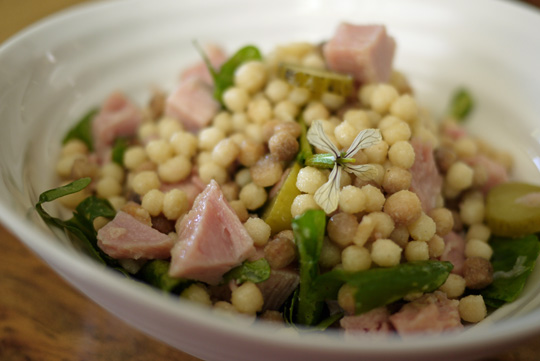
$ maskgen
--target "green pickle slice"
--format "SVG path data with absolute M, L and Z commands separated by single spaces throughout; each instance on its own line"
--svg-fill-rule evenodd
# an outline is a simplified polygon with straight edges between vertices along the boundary
M 327 92 L 337 94 L 345 97 L 351 94 L 353 87 L 353 79 L 351 76 L 324 70 L 310 68 L 289 64 L 281 64 L 278 70 L 278 76 L 294 86 L 306 88 L 310 90 L 313 95 L 319 96 Z
M 540 187 L 530 184 L 515 182 L 510 182 L 499 185 L 491 189 L 486 200 L 486 221 L 493 234 L 500 236 L 515 237 L 540 232 Z
M 295 162 L 277 194 L 272 198 L 263 212 L 262 218 L 271 228 L 272 234 L 275 234 L 283 230 L 290 229 L 292 220 L 291 207 L 295 197 L 301 193 L 296 186 L 297 176 L 302 166 L 297 162 Z

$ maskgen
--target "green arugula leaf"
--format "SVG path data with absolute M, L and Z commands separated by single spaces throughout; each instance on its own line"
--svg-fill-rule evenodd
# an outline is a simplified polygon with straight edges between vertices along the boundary
M 118 165 L 123 166 L 123 162 L 124 154 L 127 149 L 129 145 L 129 143 L 128 139 L 121 137 L 115 140 L 112 151 L 112 158 L 113 162 L 117 163 Z
M 92 121 L 98 112 L 98 109 L 92 109 L 81 118 L 67 133 L 63 139 L 61 144 L 64 144 L 73 139 L 78 139 L 84 142 L 87 146 L 91 152 L 93 149 Z
M 271 270 L 269 265 L 266 259 L 262 258 L 252 262 L 247 261 L 243 262 L 240 266 L 234 268 L 227 272 L 223 277 L 223 283 L 227 283 L 231 280 L 235 280 L 239 284 L 249 281 L 254 283 L 258 283 L 262 282 L 266 280 L 270 277 Z
M 474 101 L 470 93 L 467 89 L 461 88 L 456 90 L 451 99 L 448 112 L 450 116 L 460 121 L 464 121 L 472 111 L 474 107 Z

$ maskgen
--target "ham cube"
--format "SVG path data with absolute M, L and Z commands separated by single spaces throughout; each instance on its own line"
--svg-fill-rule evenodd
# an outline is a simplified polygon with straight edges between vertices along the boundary
M 113 258 L 118 259 L 165 259 L 169 257 L 173 242 L 171 238 L 148 225 L 141 222 L 126 212 L 119 211 L 113 220 L 99 230 L 97 235 L 98 245 L 104 252 Z
M 459 330 L 463 328 L 458 310 L 459 300 L 451 300 L 446 297 L 446 294 L 440 291 L 435 291 L 434 293 L 426 294 L 419 298 L 403 306 L 400 311 L 390 316 L 390 320 L 399 335 L 403 337 L 408 335 L 421 333 L 426 334 L 439 334 L 445 331 L 455 330 Z
M 220 109 L 220 105 L 213 97 L 213 91 L 211 86 L 206 83 L 199 77 L 189 77 L 180 83 L 178 87 L 170 94 L 166 101 L 165 112 L 166 115 L 177 119 L 183 124 L 184 128 L 195 133 L 208 125 Z
M 487 178 L 485 182 L 482 186 L 481 191 L 486 195 L 494 187 L 509 180 L 507 169 L 501 164 L 493 160 L 482 154 L 480 154 L 473 157 L 466 159 L 465 162 L 472 167 L 477 167 L 481 168 L 486 172 Z
M 358 81 L 362 83 L 381 82 L 387 82 L 391 75 L 393 59 L 396 45 L 395 40 L 386 33 L 386 28 L 381 25 L 354 25 L 342 22 L 339 26 L 333 38 L 324 45 L 323 52 L 328 67 L 332 70 L 341 73 L 346 73 L 352 76 Z
M 445 244 L 444 250 L 441 256 L 441 260 L 451 262 L 454 266 L 451 272 L 459 275 L 463 275 L 463 271 L 465 260 L 465 253 L 466 241 L 462 236 L 457 233 L 452 231 L 447 234 L 443 237 Z
M 211 75 L 205 62 L 201 60 L 201 61 L 195 64 L 183 71 L 180 77 L 181 81 L 188 79 L 192 77 L 196 77 L 200 79 L 209 85 L 213 86 L 213 79 Z M 204 51 L 214 69 L 219 70 L 220 66 L 227 60 L 227 56 L 222 48 L 213 44 L 209 44 L 204 47 Z
M 421 202 L 423 211 L 426 213 L 436 207 L 437 198 L 441 194 L 443 179 L 438 170 L 435 160 L 432 146 L 428 143 L 415 138 L 410 141 L 415 153 L 415 160 L 410 170 L 412 176 L 410 190 L 417 194 Z
M 367 333 L 374 334 L 388 334 L 392 329 L 389 319 L 390 314 L 385 306 L 373 309 L 365 313 L 358 315 L 350 315 L 343 317 L 340 321 L 340 326 L 344 329 L 347 336 L 352 336 L 358 334 L 363 334 Z
M 105 157 L 109 152 L 111 146 L 118 137 L 131 137 L 136 135 L 138 127 L 142 122 L 143 117 L 141 109 L 133 103 L 122 93 L 118 92 L 114 92 L 106 99 L 97 115 L 92 122 L 92 130 L 94 141 L 94 149 L 100 161 L 103 161 Z
M 218 284 L 224 273 L 239 265 L 255 252 L 253 241 L 236 214 L 227 202 L 217 182 L 212 180 L 195 200 L 192 210 L 177 223 L 178 240 L 171 251 L 171 262 L 169 273 L 171 277 L 182 277 L 201 281 L 213 285 Z

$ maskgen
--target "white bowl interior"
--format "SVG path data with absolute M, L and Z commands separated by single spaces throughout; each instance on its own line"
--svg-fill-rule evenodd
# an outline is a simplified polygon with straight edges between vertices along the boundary
M 206 311 L 125 280 L 78 253 L 61 233 L 48 229 L 32 210 L 39 193 L 56 185 L 54 166 L 62 137 L 70 126 L 90 108 L 96 106 L 113 90 L 122 90 L 141 103 L 146 101 L 153 85 L 158 84 L 167 90 L 174 86 L 183 67 L 200 59 L 191 41 L 218 43 L 231 52 L 244 44 L 251 43 L 268 52 L 275 44 L 304 40 L 318 42 L 330 37 L 339 21 L 359 23 L 384 23 L 399 45 L 395 66 L 409 77 L 421 103 L 435 115 L 442 113 L 453 90 L 462 84 L 470 89 L 476 100 L 476 108 L 468 126 L 471 132 L 513 153 L 516 161 L 514 177 L 540 185 L 540 131 L 537 120 L 540 104 L 535 98 L 540 92 L 540 74 L 535 70 L 540 61 L 540 14 L 523 5 L 492 0 L 421 1 L 417 0 L 352 1 L 280 0 L 264 2 L 241 0 L 227 1 L 160 1 L 159 5 L 141 0 L 99 2 L 74 8 L 37 24 L 9 40 L 0 47 L 0 119 L 3 130 L 0 134 L 0 214 L 3 223 L 72 284 L 111 312 L 158 339 L 208 360 L 273 360 L 296 357 L 320 360 L 331 358 L 346 360 L 420 359 L 454 359 L 458 354 L 464 359 L 486 353 L 533 332 L 540 332 L 540 268 L 536 268 L 519 300 L 500 309 L 482 324 L 457 335 L 434 339 L 345 341 L 338 337 L 315 335 L 299 336 L 258 326 L 247 327 L 244 322 L 219 318 Z M 49 205 L 50 212 L 61 212 Z

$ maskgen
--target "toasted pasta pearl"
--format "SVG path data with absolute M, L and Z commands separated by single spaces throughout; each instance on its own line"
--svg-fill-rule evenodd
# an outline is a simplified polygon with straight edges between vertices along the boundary
M 482 223 L 474 223 L 476 224 L 471 224 L 467 232 L 466 237 L 467 240 L 476 239 L 487 242 L 491 236 L 491 232 L 490 228 Z
M 259 159 L 251 168 L 251 177 L 254 183 L 262 187 L 266 187 L 271 186 L 277 183 L 281 179 L 283 172 L 282 164 L 277 158 L 271 155 L 268 155 L 264 157 Z
M 201 130 L 198 136 L 198 147 L 203 150 L 210 151 L 223 139 L 225 138 L 225 134 L 219 129 L 214 127 L 205 128 Z
M 389 239 L 385 239 L 381 238 L 376 240 L 372 245 L 371 254 L 371 258 L 373 262 L 382 267 L 390 267 L 398 265 L 400 263 L 402 250 L 396 243 Z
M 375 187 L 371 185 L 364 185 L 361 189 L 364 193 L 366 197 L 366 205 L 365 210 L 368 212 L 374 212 L 382 210 L 383 206 L 385 202 L 385 197 L 379 188 Z
M 298 105 L 289 100 L 283 100 L 276 104 L 274 108 L 274 114 L 276 118 L 285 121 L 294 121 L 299 111 Z
M 152 122 L 146 122 L 141 125 L 138 130 L 138 136 L 140 140 L 144 141 L 149 139 L 154 138 L 159 136 L 159 133 L 158 128 L 156 124 Z
M 192 166 L 191 162 L 184 156 L 179 155 L 169 159 L 163 163 L 158 166 L 158 174 L 161 180 L 167 183 L 175 183 L 181 181 L 185 179 L 191 174 Z
M 408 226 L 417 220 L 422 214 L 421 202 L 416 194 L 407 190 L 402 190 L 391 195 L 387 198 L 384 207 L 384 211 L 391 216 L 396 223 Z
M 327 93 L 323 93 L 321 97 L 321 101 L 328 109 L 332 110 L 336 110 L 340 108 L 344 103 L 346 99 L 342 96 L 337 94 L 326 92 Z
M 162 163 L 169 159 L 174 153 L 172 146 L 166 141 L 162 139 L 153 140 L 148 143 L 145 148 L 147 154 L 150 160 L 155 163 L 158 164 Z
M 470 295 L 460 299 L 458 308 L 460 316 L 464 321 L 469 322 L 476 323 L 482 321 L 487 315 L 487 309 L 484 301 L 482 295 Z
M 104 177 L 99 180 L 96 185 L 96 191 L 98 196 L 104 198 L 120 195 L 122 191 L 122 185 L 115 178 L 111 177 Z
M 444 252 L 445 244 L 444 239 L 440 236 L 436 234 L 436 235 L 432 237 L 432 239 L 428 241 L 429 252 L 429 256 L 432 258 L 436 258 L 440 257 L 443 253 Z
M 408 124 L 400 120 L 400 121 L 392 125 L 387 127 L 382 130 L 382 134 L 383 138 L 390 146 L 399 141 L 404 141 L 410 139 L 412 133 L 410 128 Z
M 232 118 L 231 114 L 227 111 L 221 111 L 215 116 L 214 117 L 212 121 L 212 126 L 217 128 L 221 130 L 224 134 L 228 134 L 232 132 L 233 130 Z
M 123 163 L 126 168 L 130 170 L 134 170 L 135 169 L 148 160 L 147 154 L 143 147 L 139 146 L 134 146 L 128 148 L 124 153 Z
M 123 168 L 118 164 L 114 162 L 109 162 L 102 166 L 101 171 L 101 173 L 100 171 L 102 177 L 110 177 L 121 183 L 125 180 L 124 179 L 125 174 Z
M 266 67 L 262 62 L 258 61 L 248 61 L 237 68 L 234 75 L 234 79 L 235 85 L 246 90 L 247 92 L 251 93 L 255 93 L 261 89 L 266 83 L 267 75 L 267 71 Z
M 188 211 L 189 206 L 189 202 L 186 194 L 183 190 L 177 189 L 172 189 L 164 195 L 163 203 L 163 207 L 162 211 L 166 218 L 170 220 L 175 220 Z
M 164 194 L 160 190 L 156 189 L 152 189 L 143 196 L 141 204 L 144 209 L 146 209 L 151 216 L 157 216 L 161 213 L 163 208 Z
M 339 289 L 337 299 L 339 305 L 343 310 L 349 314 L 354 314 L 355 312 L 356 303 L 355 299 L 355 295 L 357 291 L 357 288 L 346 283 Z
M 199 303 L 204 305 L 211 306 L 212 304 L 209 293 L 203 285 L 197 284 L 192 284 L 182 292 L 180 296 L 193 302 Z
M 198 142 L 197 138 L 194 134 L 187 132 L 180 131 L 173 134 L 170 139 L 170 143 L 175 153 L 175 154 L 182 155 L 189 158 L 193 157 L 197 151 L 197 146 Z
M 439 290 L 446 293 L 447 297 L 453 299 L 460 297 L 464 293 L 466 286 L 466 281 L 462 276 L 455 274 L 450 273 L 448 277 L 444 284 L 440 286 Z
M 247 314 L 254 314 L 262 309 L 264 301 L 263 296 L 261 292 L 257 286 L 253 283 L 248 281 L 244 283 L 236 289 L 232 291 L 231 298 L 231 304 L 235 307 L 237 311 Z
M 411 236 L 414 240 L 427 242 L 435 235 L 436 229 L 436 225 L 434 221 L 428 216 L 423 212 L 422 212 L 419 218 L 407 227 Z
M 249 168 L 243 168 L 236 173 L 235 178 L 235 182 L 241 187 L 245 186 L 246 185 L 252 181 L 251 177 L 251 173 Z
M 353 214 L 358 213 L 364 210 L 366 206 L 366 196 L 364 192 L 359 188 L 352 185 L 344 186 L 340 193 L 339 204 L 339 208 L 344 212 Z
M 90 195 L 88 190 L 84 189 L 83 190 L 70 194 L 66 195 L 57 199 L 64 206 L 71 209 L 75 209 L 80 203 Z
M 354 127 L 359 131 L 366 129 L 371 127 L 371 122 L 367 114 L 364 110 L 358 110 L 349 110 L 345 113 L 343 117 L 344 121 L 348 123 Z
M 213 178 L 219 185 L 226 183 L 228 179 L 228 175 L 226 170 L 222 167 L 213 162 L 209 161 L 200 165 L 198 170 L 199 172 L 199 176 L 205 184 L 209 184 Z
M 229 138 L 225 138 L 220 141 L 214 148 L 212 152 L 212 160 L 217 164 L 225 168 L 226 168 L 234 162 L 238 156 L 240 152 L 240 147 L 233 140 Z
M 271 119 L 273 115 L 272 107 L 269 101 L 265 98 L 262 97 L 257 99 L 252 100 L 248 105 L 247 115 L 253 122 L 261 124 Z
M 378 84 L 371 94 L 370 101 L 371 108 L 377 112 L 381 114 L 386 113 L 389 109 L 392 103 L 399 97 L 399 93 L 397 91 L 392 85 L 386 84 Z
M 370 106 L 371 102 L 371 98 L 374 90 L 375 90 L 376 86 L 376 84 L 366 84 L 361 87 L 358 92 L 358 98 L 363 106 Z
M 385 172 L 383 178 L 382 186 L 385 191 L 389 194 L 397 192 L 401 190 L 406 190 L 410 188 L 412 177 L 411 173 L 407 170 L 399 167 L 394 166 L 390 166 Z
M 113 196 L 107 198 L 108 200 L 116 211 L 120 210 L 127 202 L 126 198 L 122 196 Z
M 313 195 L 309 194 L 302 194 L 297 196 L 296 196 L 291 207 L 291 215 L 294 217 L 300 216 L 308 210 L 313 209 L 320 209 L 320 206 L 314 201 Z
M 452 213 L 449 209 L 445 208 L 435 208 L 429 211 L 429 215 L 434 221 L 436 225 L 436 235 L 443 236 L 447 234 L 452 230 L 454 223 L 454 219 Z
M 317 168 L 309 166 L 301 168 L 298 174 L 296 183 L 296 187 L 302 192 L 306 193 L 313 194 L 328 180 L 327 175 Z
M 56 165 L 56 171 L 59 176 L 65 178 L 67 178 L 71 176 L 71 172 L 73 167 L 73 165 L 77 159 L 83 159 L 86 157 L 82 154 L 75 153 L 70 155 L 64 156 L 60 158 Z
M 309 90 L 305 88 L 295 87 L 290 92 L 288 96 L 288 100 L 289 100 L 295 104 L 300 107 L 307 103 L 310 98 L 311 95 Z
M 234 210 L 238 217 L 241 222 L 245 222 L 249 218 L 249 214 L 247 209 L 243 202 L 240 200 L 234 200 L 229 203 L 232 209 Z
M 61 153 L 62 156 L 65 156 L 77 154 L 82 154 L 84 155 L 88 153 L 88 146 L 82 141 L 78 139 L 71 139 L 62 146 Z
M 367 156 L 369 163 L 373 163 L 382 164 L 386 161 L 388 152 L 389 146 L 387 142 L 383 140 L 375 144 L 370 147 L 363 149 L 363 153 Z
M 340 212 L 333 215 L 328 222 L 327 227 L 327 232 L 330 240 L 339 246 L 343 248 L 353 243 L 354 236 L 358 227 L 358 222 L 355 216 L 344 212 Z
M 239 113 L 244 112 L 247 107 L 250 100 L 249 94 L 244 88 L 236 87 L 229 87 L 223 94 L 223 101 L 227 109 L 235 113 Z
M 149 190 L 159 188 L 161 184 L 158 177 L 157 173 L 154 171 L 142 171 L 135 175 L 132 180 L 131 185 L 133 189 L 137 194 L 142 195 L 146 194 Z
M 468 165 L 461 161 L 457 161 L 452 164 L 448 170 L 446 177 L 446 181 L 449 187 L 458 191 L 463 190 L 471 186 L 473 182 L 474 172 L 472 168 Z
M 309 125 L 315 120 L 322 119 L 328 119 L 329 113 L 328 109 L 321 103 L 316 101 L 313 101 L 307 105 L 303 113 L 303 117 L 306 124 Z
M 468 196 L 464 198 L 460 205 L 460 209 L 459 213 L 462 222 L 468 225 L 479 223 L 483 221 L 485 213 L 485 205 L 482 196 Z
M 393 101 L 390 107 L 390 113 L 402 119 L 406 122 L 410 124 L 417 118 L 418 114 L 418 107 L 415 99 L 409 94 L 403 94 Z
M 357 129 L 354 126 L 347 122 L 343 122 L 336 126 L 334 130 L 334 134 L 341 148 L 346 149 L 351 145 L 355 138 L 358 133 Z
M 480 240 L 472 239 L 467 241 L 465 249 L 465 254 L 467 258 L 476 257 L 480 257 L 488 260 L 492 257 L 493 253 L 491 246 L 487 243 Z
M 414 164 L 415 156 L 414 148 L 412 146 L 408 141 L 400 140 L 391 145 L 388 151 L 388 158 L 392 164 L 398 167 L 405 169 L 409 169 Z
M 414 261 L 429 260 L 429 248 L 427 242 L 419 241 L 411 241 L 406 244 L 405 250 L 405 256 L 408 261 Z
M 321 252 L 319 260 L 319 266 L 326 268 L 331 268 L 337 266 L 341 261 L 341 249 L 337 245 L 325 238 L 322 245 Z
M 254 210 L 260 207 L 266 202 L 267 198 L 267 194 L 264 188 L 259 186 L 252 182 L 242 188 L 239 195 L 239 198 L 244 204 L 248 210 Z
M 271 227 L 263 220 L 257 217 L 253 217 L 248 219 L 244 224 L 244 226 L 249 234 L 253 240 L 255 246 L 261 247 L 267 244 L 271 233 Z
M 287 98 L 289 94 L 290 87 L 288 83 L 281 79 L 274 79 L 268 83 L 265 89 L 265 94 L 269 99 L 275 103 L 277 103 Z
M 372 262 L 370 253 L 366 248 L 355 245 L 351 245 L 342 250 L 341 258 L 344 270 L 347 271 L 354 272 L 366 270 L 370 268 Z
M 170 118 L 166 117 L 158 121 L 157 126 L 158 133 L 161 138 L 167 140 L 171 137 L 174 133 L 182 130 L 182 126 L 179 121 L 174 118 Z

